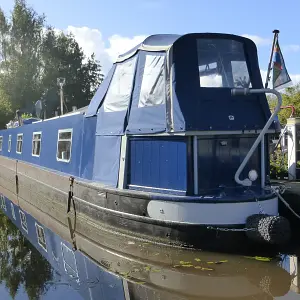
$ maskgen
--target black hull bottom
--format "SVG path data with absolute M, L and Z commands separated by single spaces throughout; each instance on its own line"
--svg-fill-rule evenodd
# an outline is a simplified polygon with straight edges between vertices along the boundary
M 30 204 L 60 222 L 72 228 L 74 234 L 78 233 L 95 242 L 101 241 L 97 228 L 101 227 L 115 234 L 122 234 L 131 238 L 135 237 L 146 241 L 179 247 L 231 253 L 272 253 L 284 250 L 273 245 L 261 244 L 250 240 L 244 231 L 234 231 L 229 226 L 229 231 L 210 229 L 203 225 L 195 225 L 157 220 L 147 217 L 147 206 L 151 198 L 149 194 L 133 192 L 125 190 L 121 191 L 111 190 L 100 186 L 74 181 L 74 195 L 72 201 L 68 201 L 70 186 L 69 177 L 65 176 L 24 163 L 11 160 L 4 158 L 0 158 L 0 193 L 18 205 L 22 201 Z M 76 227 L 76 219 L 86 220 L 86 227 Z M 68 204 L 71 204 L 71 212 L 67 213 Z M 67 223 L 68 218 L 73 221 Z M 237 226 L 232 225 L 235 229 Z

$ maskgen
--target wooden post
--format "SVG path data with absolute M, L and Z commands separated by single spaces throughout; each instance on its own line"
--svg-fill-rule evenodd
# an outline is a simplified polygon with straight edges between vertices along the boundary
M 272 60 L 274 51 L 274 47 L 276 42 L 278 39 L 278 35 L 280 31 L 278 30 L 273 30 L 274 35 L 270 58 L 268 68 L 266 79 L 265 86 L 265 88 L 268 88 L 268 83 L 270 79 L 270 74 L 272 67 Z

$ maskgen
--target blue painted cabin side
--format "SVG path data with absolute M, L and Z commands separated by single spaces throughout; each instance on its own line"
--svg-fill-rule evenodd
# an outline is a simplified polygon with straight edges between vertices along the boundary
M 0 131 L 0 137 L 3 137 L 1 155 L 14 159 L 23 161 L 60 172 L 90 180 L 92 179 L 95 148 L 95 138 L 96 118 L 85 119 L 82 113 L 73 115 L 45 120 L 22 126 L 8 129 Z M 59 161 L 57 158 L 58 134 L 59 130 L 67 130 L 72 129 L 72 144 L 70 162 Z M 41 143 L 39 156 L 32 155 L 33 151 L 33 133 L 41 133 Z M 17 154 L 17 138 L 19 134 L 23 134 L 22 141 L 22 152 Z M 9 152 L 9 136 L 11 136 L 11 148 Z

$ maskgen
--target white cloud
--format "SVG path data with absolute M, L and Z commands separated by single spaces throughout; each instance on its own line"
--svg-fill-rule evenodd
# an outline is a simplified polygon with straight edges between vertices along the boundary
M 115 60 L 118 56 L 120 54 L 124 53 L 140 43 L 145 40 L 146 36 L 143 35 L 139 36 L 135 36 L 131 38 L 125 37 L 123 37 L 119 35 L 114 35 L 109 38 L 109 43 L 110 45 L 106 50 L 112 60 Z
M 256 35 L 244 34 L 242 36 L 250 39 L 258 46 L 264 46 L 271 45 L 271 40 L 267 38 L 263 38 Z
M 104 40 L 101 32 L 97 29 L 93 29 L 86 27 L 80 27 L 68 26 L 65 31 L 73 34 L 79 45 L 83 50 L 85 54 L 89 56 L 94 52 L 97 60 L 98 59 L 102 65 L 104 74 L 108 72 L 112 64 L 116 59 L 118 55 L 124 53 L 132 48 L 144 40 L 148 36 L 140 35 L 131 37 L 127 37 L 121 36 L 117 34 L 110 36 L 107 41 Z M 267 45 L 271 44 L 271 41 L 254 35 L 244 34 L 243 36 L 251 39 L 258 45 Z M 300 83 L 300 74 L 290 74 L 293 84 Z M 296 45 L 290 45 L 285 48 L 291 51 L 300 51 L 300 46 Z M 265 70 L 261 70 L 261 75 L 264 84 L 267 72 Z
M 65 30 L 69 33 L 72 33 L 79 45 L 83 50 L 85 54 L 89 56 L 94 52 L 97 60 L 98 59 L 103 68 L 103 72 L 106 74 L 109 70 L 112 64 L 116 59 L 118 55 L 124 53 L 132 48 L 144 40 L 147 36 L 142 36 L 125 37 L 118 35 L 114 35 L 109 38 L 106 44 L 104 40 L 101 32 L 97 29 L 93 29 L 86 27 L 79 27 L 70 26 Z

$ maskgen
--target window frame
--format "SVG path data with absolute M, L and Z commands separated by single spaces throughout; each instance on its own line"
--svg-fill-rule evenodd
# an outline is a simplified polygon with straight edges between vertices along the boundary
M 69 128 L 65 129 L 60 129 L 58 130 L 57 143 L 56 160 L 60 162 L 62 162 L 69 163 L 71 160 L 72 148 L 73 132 L 73 128 Z M 59 158 L 58 157 L 58 149 L 59 141 L 69 141 L 71 142 L 70 151 L 69 159 L 67 160 Z M 64 133 L 65 132 L 71 132 L 71 137 L 70 141 L 69 139 L 64 139 L 60 140 L 59 137 L 60 133 Z
M 8 138 L 8 152 L 11 152 L 12 139 L 12 135 L 10 134 Z
M 3 194 L 0 194 L 1 204 L 1 208 L 3 208 L 6 212 L 7 210 L 5 198 Z
M 197 38 L 197 47 L 196 45 L 197 53 L 198 68 L 199 74 L 200 88 L 225 88 L 230 89 L 235 88 L 239 88 L 239 86 L 236 86 L 235 74 L 238 72 L 233 72 L 233 62 L 244 62 L 246 67 L 245 72 L 246 70 L 249 82 L 247 88 L 252 88 L 253 86 L 252 79 L 253 81 L 251 67 L 247 58 L 247 50 L 244 42 L 234 38 L 229 39 L 220 37 L 203 37 L 201 38 Z M 235 47 L 240 47 L 236 52 L 243 55 L 243 60 L 238 60 L 235 58 L 230 60 L 230 69 L 231 71 L 229 75 L 230 76 L 229 80 L 225 86 L 224 83 L 224 77 L 227 81 L 228 74 L 225 69 L 223 63 L 219 68 L 219 62 L 215 61 L 205 65 L 207 66 L 216 63 L 216 69 L 220 68 L 223 71 L 218 75 L 213 73 L 208 75 L 202 75 L 201 77 L 201 72 L 200 67 L 206 64 L 200 64 L 199 59 L 201 56 L 199 51 L 204 51 L 208 52 L 210 49 L 200 50 L 199 47 L 199 43 L 201 43 L 201 40 L 213 40 L 217 42 L 220 41 L 226 42 L 224 41 L 235 43 Z M 221 85 L 217 86 L 210 84 L 208 86 L 207 82 L 205 85 L 201 84 L 201 78 L 208 76 L 212 76 L 210 75 L 221 76 Z M 232 80 L 232 87 L 230 85 Z M 244 76 L 246 74 L 241 74 Z M 220 53 L 217 55 L 220 55 L 221 51 Z M 234 51 L 231 52 L 234 53 Z M 223 58 L 220 59 L 223 60 Z
M 16 219 L 15 208 L 13 203 L 12 202 L 10 203 L 12 216 L 15 221 Z
M 17 133 L 16 145 L 16 153 L 18 154 L 22 154 L 23 144 L 23 133 L 19 133 L 18 135 Z M 22 141 L 21 147 L 21 151 L 19 152 L 17 151 L 18 149 L 18 144 L 19 140 L 18 139 L 20 135 L 22 138 L 21 143 Z
M 38 243 L 41 248 L 47 252 L 47 244 L 45 232 L 44 227 L 39 224 L 36 222 L 35 221 L 36 234 Z M 39 241 L 41 240 L 41 239 L 39 235 L 39 231 L 38 228 L 42 230 L 44 236 L 45 244 L 45 245 Z
M 21 210 L 19 208 L 20 221 L 22 229 L 28 234 L 28 228 L 27 219 L 25 213 Z M 25 225 L 24 227 L 24 223 L 22 219 L 22 214 L 24 217 L 26 227 Z
M 2 153 L 3 147 L 3 136 L 0 136 L 0 150 Z
M 73 277 L 76 281 L 78 283 L 80 283 L 80 278 L 79 276 L 77 262 L 75 254 L 73 250 L 74 249 L 69 248 L 65 243 L 61 242 L 61 250 L 63 262 L 65 273 L 69 275 L 70 276 L 69 272 L 68 271 L 67 267 L 71 269 L 74 273 L 75 274 L 75 278 Z M 63 249 L 63 248 L 67 249 L 65 250 L 72 253 L 76 269 L 73 269 L 67 262 L 65 258 L 65 253 L 67 254 Z
M 42 131 L 37 131 L 39 132 L 33 132 L 32 137 L 32 156 L 36 157 L 40 157 L 41 152 L 42 140 Z M 34 141 L 39 141 L 40 143 L 40 150 L 38 156 L 37 154 L 33 154 L 34 147 L 33 144 L 34 146 Z M 40 134 L 40 139 L 38 140 L 34 140 L 34 135 L 37 135 L 35 134 Z

